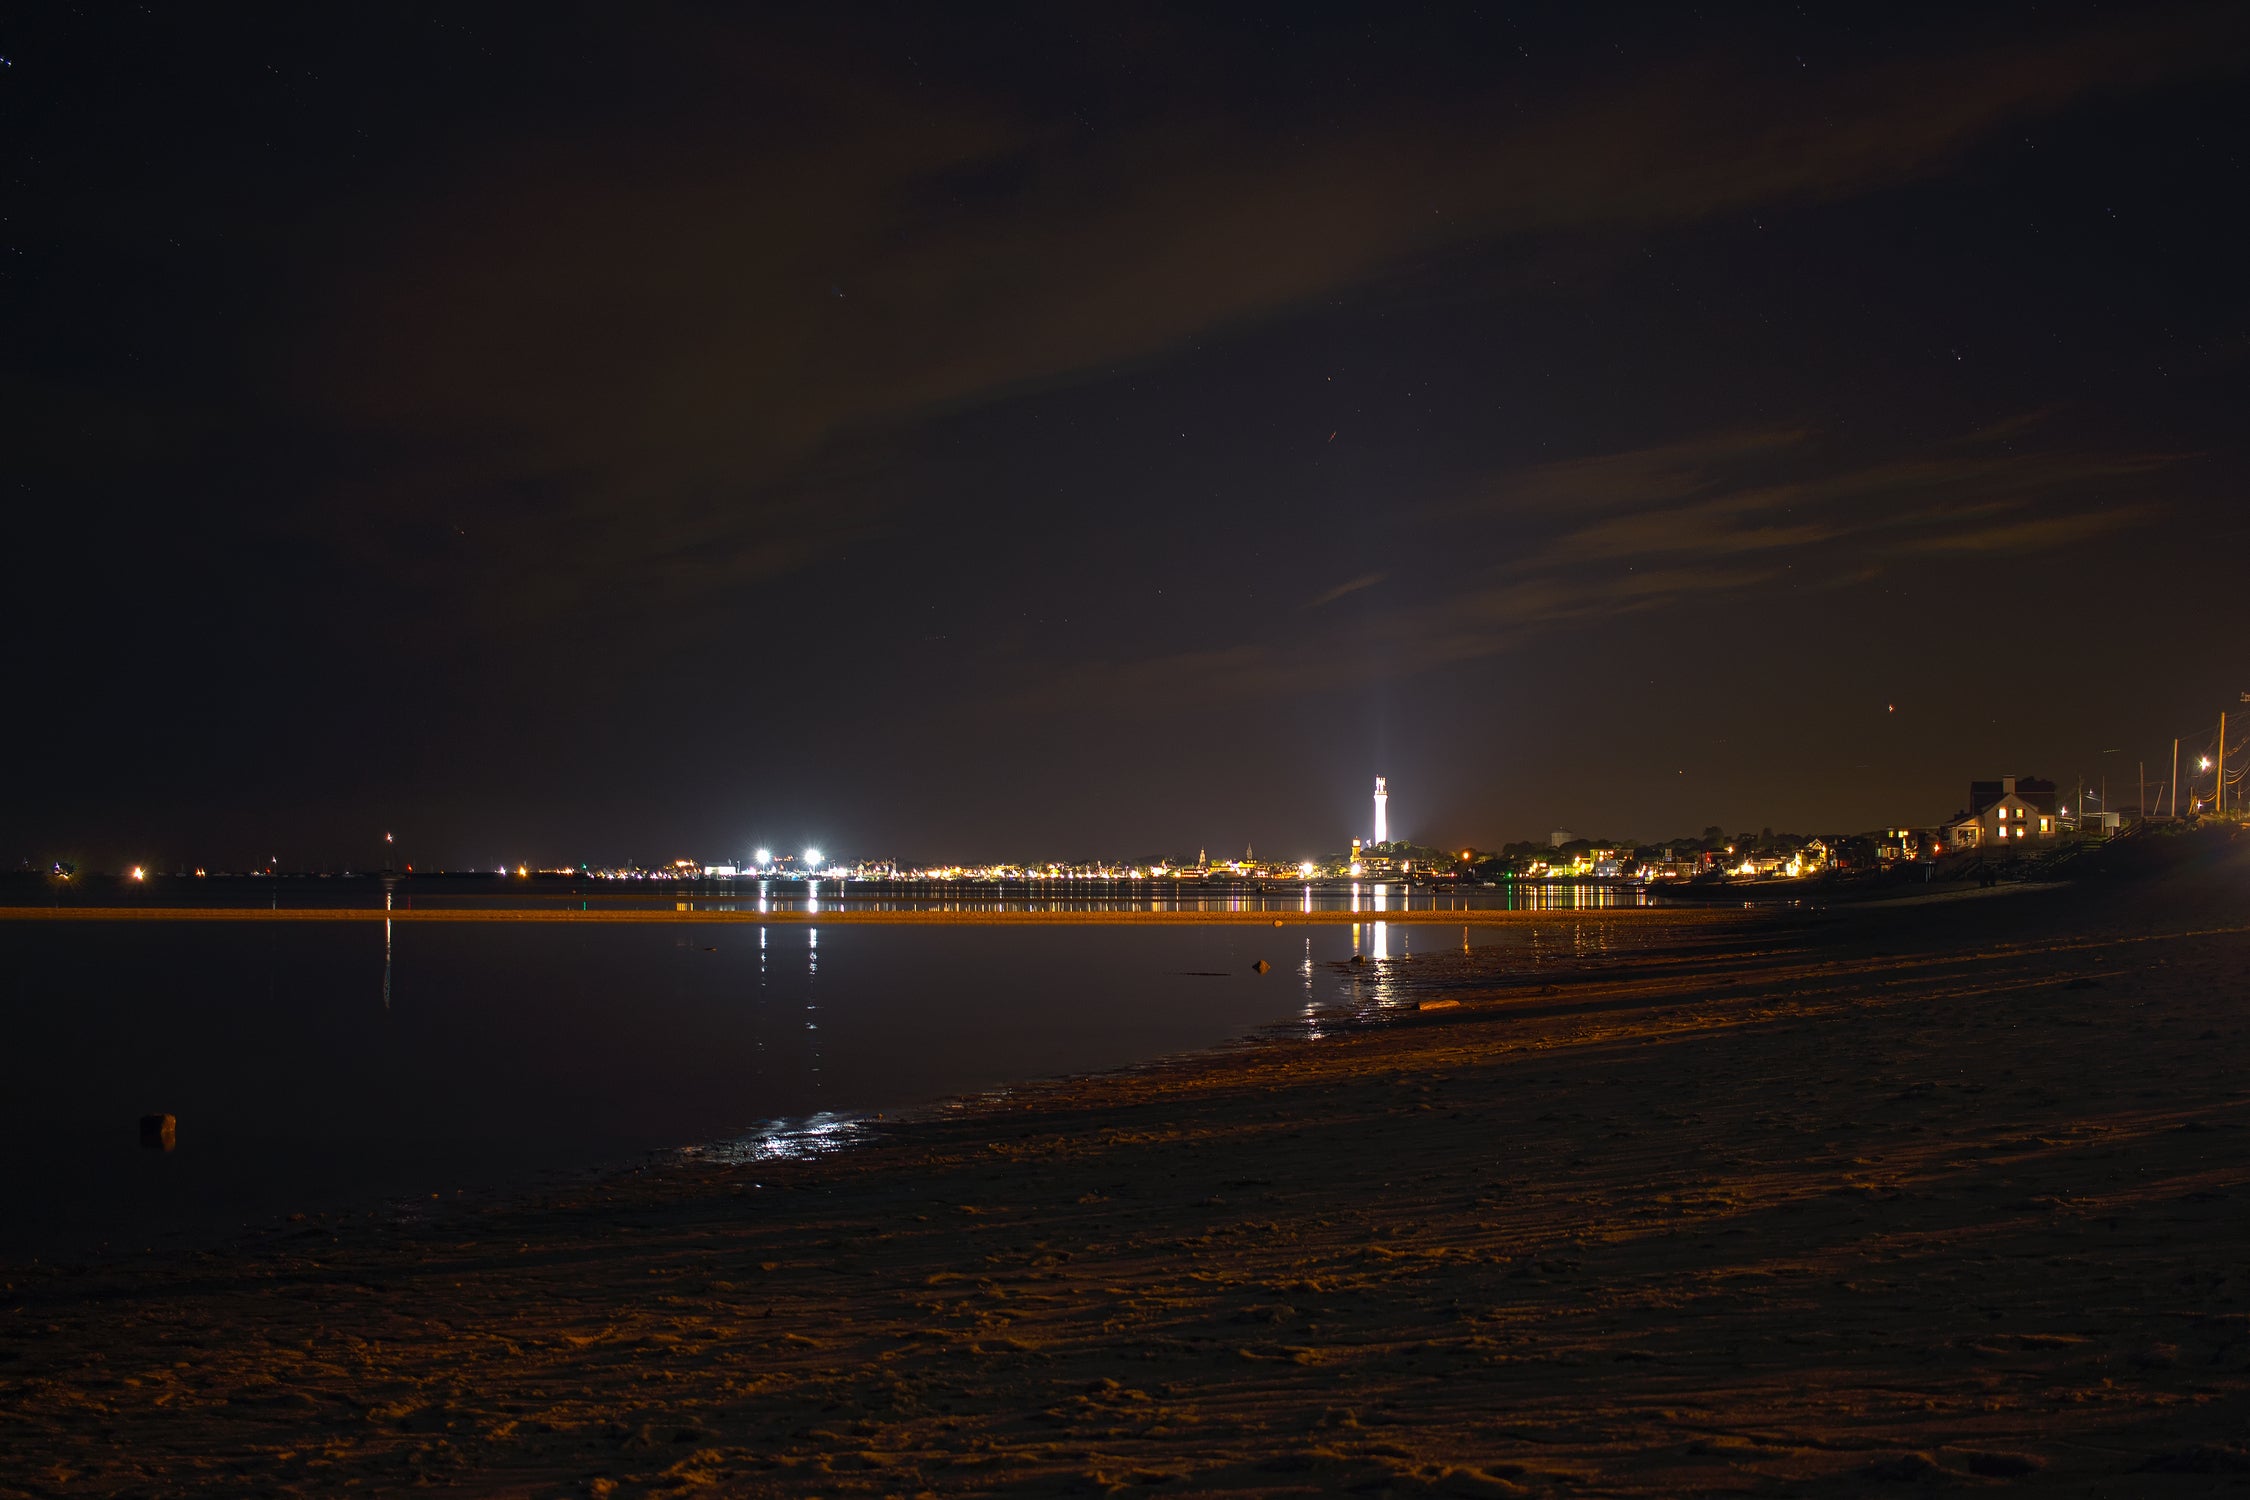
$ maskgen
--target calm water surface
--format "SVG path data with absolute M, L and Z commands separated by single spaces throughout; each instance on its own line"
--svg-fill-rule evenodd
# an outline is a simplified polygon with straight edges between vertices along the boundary
M 1282 1025 L 1310 1033 L 1409 995 L 1417 976 L 1459 975 L 1465 931 L 1440 927 L 1042 929 L 627 925 L 250 925 L 101 923 L 0 924 L 1 1253 L 163 1243 L 293 1211 L 333 1211 L 508 1186 L 698 1143 L 752 1157 L 849 1137 L 849 1120 L 1044 1076 L 1124 1065 Z M 1472 940 L 1490 961 L 1508 947 L 1566 953 L 1603 925 L 1559 914 L 1554 929 L 1476 930 Z M 167 1154 L 138 1146 L 137 1117 L 160 1110 L 179 1117 L 179 1147 Z

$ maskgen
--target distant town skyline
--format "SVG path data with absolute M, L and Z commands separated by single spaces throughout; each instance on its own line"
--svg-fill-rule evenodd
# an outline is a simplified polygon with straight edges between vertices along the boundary
M 1418 858 L 1422 876 L 1543 843 L 1539 836 L 1504 839 L 1389 837 L 1389 777 L 1376 776 L 1368 836 L 1302 843 L 1292 852 L 1257 855 L 1252 841 L 1238 858 L 1200 842 L 1191 860 L 1180 848 L 1103 853 L 1014 851 L 1004 854 L 900 854 L 866 849 L 823 850 L 817 843 L 703 841 L 695 853 L 558 859 L 546 851 L 462 860 L 422 856 L 420 872 L 533 876 L 581 874 L 615 879 L 902 878 L 1091 878 L 1150 879 L 1228 872 L 1247 877 L 1330 879 L 1412 874 Z M 1973 848 L 2046 847 L 2083 825 L 2111 830 L 2146 816 L 2166 819 L 2210 811 L 2221 766 L 2235 764 L 2228 802 L 2250 797 L 2250 749 L 2221 752 L 2215 729 L 2211 755 L 2191 746 L 2176 788 L 2169 775 L 2150 783 L 2141 764 L 2131 800 L 2121 806 L 2100 781 L 2067 787 L 2040 778 L 1972 778 L 1952 815 L 1901 816 L 1864 826 L 1790 827 L 1708 824 L 1700 830 L 1651 835 L 1605 828 L 1586 834 L 1555 826 L 1543 836 L 1547 848 L 1580 850 L 1601 845 L 1571 873 L 1585 874 L 1618 851 L 1724 843 L 1730 856 L 1738 843 L 1865 841 L 1896 858 Z M 284 860 L 278 852 L 237 866 L 139 851 L 122 860 L 91 860 L 80 850 L 19 858 L 16 874 L 104 873 L 132 879 L 163 875 L 416 872 L 414 852 L 386 830 L 373 861 Z M 2019 819 L 2037 817 L 2034 827 L 1993 821 L 2003 804 Z

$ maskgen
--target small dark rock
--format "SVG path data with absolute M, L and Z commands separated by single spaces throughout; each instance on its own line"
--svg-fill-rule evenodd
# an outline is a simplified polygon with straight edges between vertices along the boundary
M 2250 1473 L 2250 1450 L 2234 1446 L 2200 1444 L 2190 1448 L 2152 1456 L 2138 1467 L 2139 1472 L 2195 1474 L 2235 1474 Z
M 2043 1467 L 2042 1461 L 2030 1455 L 2000 1452 L 1972 1452 L 1965 1455 L 1965 1465 L 1972 1474 L 1989 1478 L 2022 1478 L 2037 1472 Z
M 1938 1478 L 1944 1471 L 1928 1455 L 1920 1453 L 1906 1453 L 1871 1463 L 1863 1470 L 1868 1478 L 1880 1481 L 1915 1483 L 1927 1482 Z
M 1268 961 L 1261 958 L 1251 966 L 1254 971 L 1262 974 L 1268 972 L 1271 967 Z

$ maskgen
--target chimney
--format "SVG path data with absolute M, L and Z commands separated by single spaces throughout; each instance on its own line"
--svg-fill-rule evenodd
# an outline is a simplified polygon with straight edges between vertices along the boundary
M 2003 796 L 2016 794 L 2017 777 L 2012 776 L 2003 776 L 2001 780 L 2001 790 Z

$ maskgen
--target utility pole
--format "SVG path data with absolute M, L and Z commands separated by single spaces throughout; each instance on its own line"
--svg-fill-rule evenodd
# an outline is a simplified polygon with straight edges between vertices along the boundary
M 2223 813 L 2224 772 L 2226 729 L 2226 715 L 2223 710 L 2219 715 L 2217 753 L 2215 761 L 2214 814 Z
M 2147 816 L 2145 770 L 2145 760 L 2137 763 L 2139 786 L 2136 803 L 2136 820 L 2145 823 Z
M 2169 815 L 2175 819 L 2177 815 L 2178 764 L 2179 740 L 2175 737 L 2172 743 L 2171 777 L 2169 787 Z

